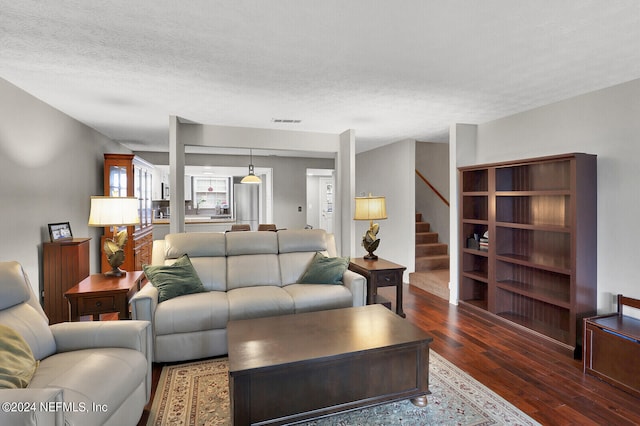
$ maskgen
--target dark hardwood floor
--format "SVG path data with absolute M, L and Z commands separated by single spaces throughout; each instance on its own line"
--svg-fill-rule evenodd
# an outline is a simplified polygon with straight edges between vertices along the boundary
M 640 399 L 635 397 L 593 377 L 583 374 L 581 362 L 546 345 L 517 330 L 490 321 L 449 303 L 435 296 L 405 284 L 403 305 L 408 320 L 432 335 L 434 339 L 431 348 L 539 422 L 545 425 L 640 425 Z M 395 287 L 379 288 L 379 293 L 393 301 L 395 297 Z M 153 390 L 156 386 L 162 366 L 154 365 Z M 148 417 L 149 403 L 138 425 L 145 425 Z

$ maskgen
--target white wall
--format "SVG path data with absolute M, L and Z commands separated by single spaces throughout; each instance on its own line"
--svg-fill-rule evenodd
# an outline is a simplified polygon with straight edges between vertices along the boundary
M 100 272 L 100 242 L 101 228 L 91 228 L 87 226 L 91 195 L 103 195 L 103 152 L 122 153 L 130 152 L 121 145 L 37 99 L 6 81 L 0 78 L 0 163 L 0 218 L 0 233 L 2 240 L 0 247 L 0 261 L 16 260 L 22 264 L 30 279 L 32 285 L 37 293 L 42 281 L 42 243 L 49 240 L 47 223 L 69 222 L 74 237 L 91 237 L 90 252 L 90 268 L 92 273 Z
M 640 299 L 637 274 L 640 228 L 638 221 L 640 214 L 640 79 L 573 98 L 478 126 L 475 164 L 572 152 L 584 152 L 598 155 L 598 239 L 597 250 L 598 312 L 613 311 L 612 296 L 619 293 Z
M 379 248 L 374 252 L 380 257 L 407 267 L 403 281 L 408 282 L 408 273 L 415 271 L 415 140 L 406 140 L 361 153 L 356 156 L 356 196 L 372 194 L 385 196 L 388 219 L 378 221 L 380 228 L 378 237 L 381 241 Z M 362 238 L 369 226 L 369 221 L 356 221 L 356 257 L 362 257 L 367 253 L 360 245 Z

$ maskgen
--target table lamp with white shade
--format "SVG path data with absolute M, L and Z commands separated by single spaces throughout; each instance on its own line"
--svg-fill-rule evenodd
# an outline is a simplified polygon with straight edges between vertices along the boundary
M 121 277 L 127 273 L 119 268 L 124 262 L 124 247 L 128 238 L 126 226 L 136 225 L 140 224 L 139 210 L 139 200 L 134 197 L 123 197 L 91 196 L 91 207 L 88 225 L 96 227 L 113 227 L 113 239 L 106 238 L 104 244 L 104 250 L 109 264 L 113 269 L 105 273 L 105 276 Z M 118 231 L 118 227 L 125 227 L 122 231 Z

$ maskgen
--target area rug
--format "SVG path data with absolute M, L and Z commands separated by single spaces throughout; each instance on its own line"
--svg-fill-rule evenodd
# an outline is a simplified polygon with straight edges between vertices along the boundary
M 538 425 L 538 423 L 508 402 L 439 355 L 430 350 L 430 391 L 427 407 L 420 408 L 407 401 L 395 402 L 334 415 L 304 423 L 309 426 L 350 425 Z M 148 426 L 183 425 L 230 425 L 227 358 L 221 358 L 163 367 L 149 417 Z

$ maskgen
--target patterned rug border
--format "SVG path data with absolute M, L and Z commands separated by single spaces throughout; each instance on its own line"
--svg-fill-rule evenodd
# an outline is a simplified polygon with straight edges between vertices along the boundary
M 537 422 L 509 402 L 431 349 L 430 354 L 430 370 L 432 395 L 428 397 L 429 405 L 425 409 L 415 407 L 408 401 L 402 401 L 361 409 L 313 420 L 303 424 L 320 426 L 333 425 L 355 425 L 386 424 L 379 419 L 391 416 L 395 419 L 394 424 L 410 425 L 425 424 L 458 424 L 471 426 L 498 425 L 540 425 Z M 163 366 L 152 406 L 147 426 L 230 424 L 228 413 L 229 406 L 227 357 L 223 357 Z M 192 370 L 205 367 L 208 375 L 224 374 L 225 386 L 215 389 L 199 390 L 214 405 L 214 409 L 202 412 L 207 403 L 198 405 L 198 399 L 204 397 L 197 392 L 201 379 L 199 375 L 190 386 L 179 380 L 194 375 L 181 373 L 186 369 Z M 460 400 L 455 408 L 448 405 L 451 401 L 451 393 Z M 172 408 L 166 406 L 170 400 L 169 394 L 173 394 Z M 210 421 L 198 422 L 198 418 L 211 417 Z M 185 418 L 184 412 L 189 413 L 189 418 Z M 226 403 L 220 403 L 219 399 L 226 400 Z M 219 408 L 221 412 L 215 412 Z M 213 403 L 217 399 L 217 404 Z

